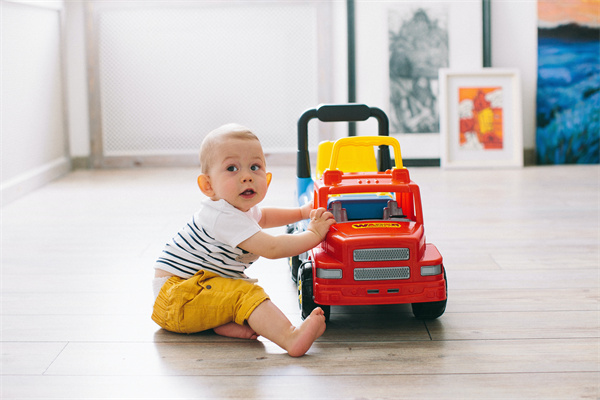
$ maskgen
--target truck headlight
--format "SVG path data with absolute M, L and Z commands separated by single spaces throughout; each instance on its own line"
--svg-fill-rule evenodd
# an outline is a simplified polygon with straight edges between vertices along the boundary
M 431 276 L 438 275 L 442 273 L 442 266 L 440 265 L 435 265 L 433 266 L 422 266 L 421 269 L 421 276 Z
M 325 279 L 341 279 L 342 277 L 342 270 L 340 269 L 327 269 L 317 268 L 316 274 L 318 278 Z

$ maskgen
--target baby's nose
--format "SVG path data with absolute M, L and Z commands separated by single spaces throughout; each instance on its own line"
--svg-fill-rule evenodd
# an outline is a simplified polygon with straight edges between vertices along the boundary
M 245 183 L 246 182 L 252 182 L 253 180 L 251 174 L 247 173 L 246 173 L 241 176 L 241 181 Z

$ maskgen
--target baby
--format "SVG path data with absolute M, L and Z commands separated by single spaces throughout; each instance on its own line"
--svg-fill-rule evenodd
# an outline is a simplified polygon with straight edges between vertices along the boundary
M 245 275 L 244 270 L 261 256 L 271 259 L 288 257 L 300 254 L 318 245 L 326 236 L 330 226 L 335 223 L 333 215 L 322 208 L 313 210 L 311 203 L 299 208 L 259 208 L 258 205 L 265 197 L 272 176 L 266 169 L 265 157 L 258 138 L 247 128 L 234 124 L 227 124 L 209 133 L 202 143 L 200 154 L 202 174 L 197 178 L 200 189 L 207 196 L 188 224 L 181 229 L 165 247 L 155 266 L 155 278 L 153 282 L 156 297 L 152 318 L 158 325 L 170 331 L 184 333 L 193 333 L 211 329 L 217 334 L 230 337 L 254 339 L 261 335 L 287 351 L 290 356 L 303 356 L 325 329 L 325 317 L 321 308 L 316 308 L 300 327 L 295 327 L 259 286 Z M 310 222 L 306 231 L 299 234 L 272 236 L 261 229 L 285 225 L 309 218 Z

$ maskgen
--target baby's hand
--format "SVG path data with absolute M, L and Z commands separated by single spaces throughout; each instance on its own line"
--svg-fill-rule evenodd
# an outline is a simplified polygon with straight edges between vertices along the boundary
M 307 203 L 301 207 L 300 208 L 301 215 L 301 219 L 305 219 L 309 218 L 313 207 L 313 202 L 311 199 L 311 201 Z
M 325 210 L 325 208 L 318 208 L 311 211 L 310 214 L 310 221 L 308 226 L 308 230 L 313 232 L 323 240 L 324 240 L 329 230 L 329 227 L 336 223 L 336 222 L 332 213 Z

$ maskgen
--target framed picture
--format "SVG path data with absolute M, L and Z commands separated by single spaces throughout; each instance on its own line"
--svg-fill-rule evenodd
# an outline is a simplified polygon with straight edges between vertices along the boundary
M 439 69 L 440 95 L 441 166 L 445 168 L 523 167 L 522 120 L 520 77 L 518 69 L 503 69 L 487 68 L 474 71 L 465 71 L 449 69 Z
M 403 158 L 421 161 L 436 161 L 440 160 L 439 95 L 438 69 L 443 68 L 473 70 L 482 68 L 483 51 L 482 18 L 482 0 L 411 2 L 398 0 L 382 1 L 356 0 L 356 52 L 361 56 L 356 58 L 357 82 L 357 101 L 380 107 L 386 112 L 390 120 L 390 134 L 398 139 L 402 147 Z M 368 134 L 374 130 L 358 124 L 359 135 Z

